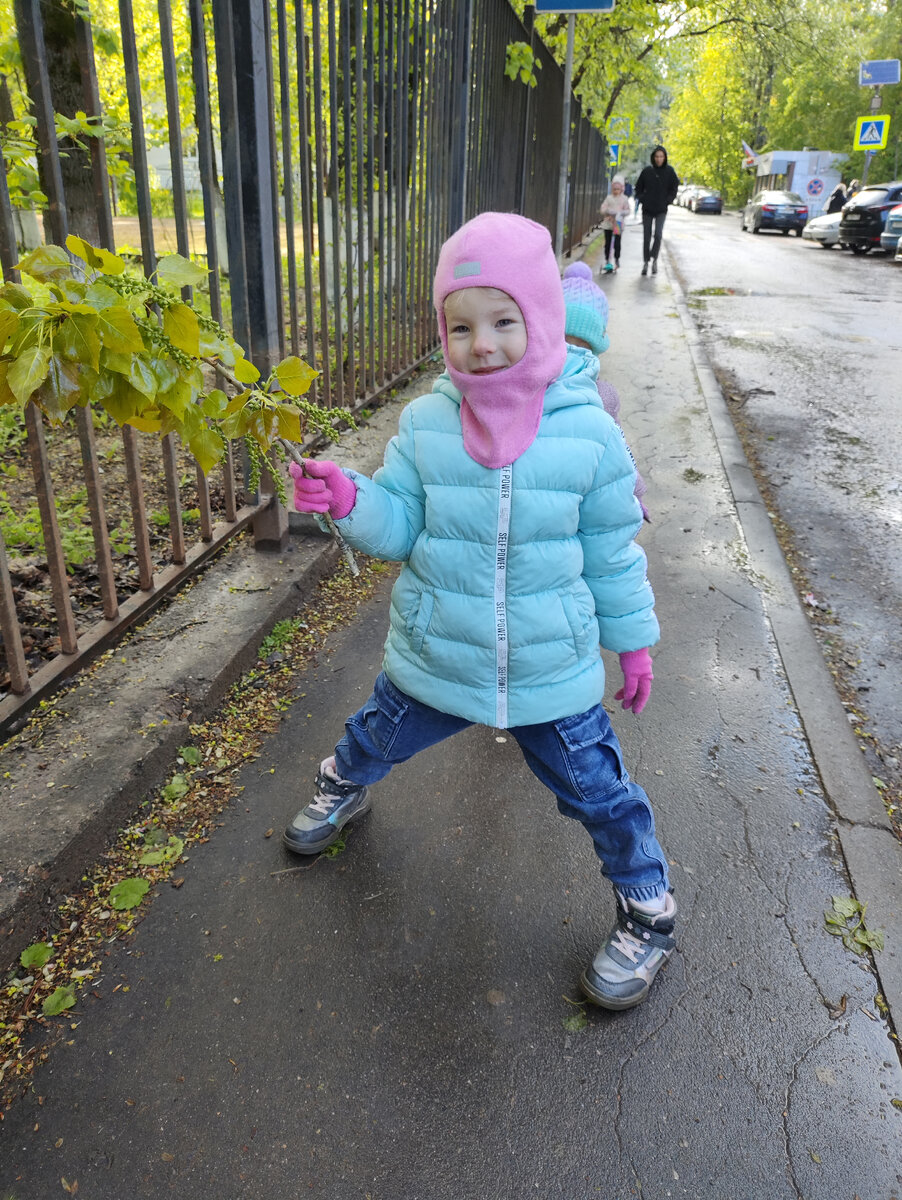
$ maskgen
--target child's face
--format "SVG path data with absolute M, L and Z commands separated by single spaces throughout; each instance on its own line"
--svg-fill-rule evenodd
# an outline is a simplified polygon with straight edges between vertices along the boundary
M 616 181 L 612 183 L 612 191 L 615 196 L 620 195 L 623 191 L 623 185 L 620 181 Z
M 523 315 L 518 305 L 507 293 L 491 287 L 470 287 L 451 293 L 444 302 L 444 313 L 447 331 L 449 365 L 462 373 L 484 375 L 507 369 L 521 360 L 527 349 L 527 332 Z

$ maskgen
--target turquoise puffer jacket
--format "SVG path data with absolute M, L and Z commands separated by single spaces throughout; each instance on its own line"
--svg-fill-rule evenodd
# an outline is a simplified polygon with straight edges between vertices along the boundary
M 598 644 L 616 653 L 651 646 L 660 637 L 643 552 L 633 540 L 643 521 L 633 491 L 636 471 L 619 428 L 604 410 L 595 383 L 599 362 L 589 351 L 572 348 L 560 377 L 547 389 L 538 433 L 532 445 L 510 466 L 492 470 L 477 464 L 464 450 L 460 413 L 461 396 L 446 374 L 437 379 L 433 392 L 411 402 L 401 414 L 399 432 L 386 449 L 384 464 L 371 479 L 349 470 L 359 490 L 353 512 L 337 523 L 347 542 L 371 556 L 405 563 L 393 590 L 383 669 L 397 687 L 425 704 L 474 722 L 503 728 L 550 721 L 587 710 L 602 699 L 605 677 Z

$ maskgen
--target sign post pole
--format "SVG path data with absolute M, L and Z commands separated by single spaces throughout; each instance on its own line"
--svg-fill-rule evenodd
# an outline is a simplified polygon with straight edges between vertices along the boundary
M 563 87 L 563 113 L 558 200 L 555 239 L 555 252 L 559 258 L 562 252 L 570 152 L 570 139 L 571 87 L 574 51 L 576 13 L 610 13 L 615 8 L 615 0 L 534 0 L 536 13 L 568 13 L 567 46 Z
M 867 185 L 867 181 L 871 162 L 877 151 L 867 150 L 864 155 L 864 165 L 862 174 L 861 185 L 862 191 Z
M 899 59 L 861 61 L 859 69 L 859 86 L 873 88 L 869 108 L 873 117 L 879 112 L 881 105 L 881 86 L 899 84 L 902 77 Z M 878 149 L 883 149 L 886 145 L 889 117 L 872 121 L 865 127 L 866 118 L 862 118 L 857 122 L 854 149 L 865 149 L 864 164 L 861 183 L 862 188 L 866 185 L 871 162 Z M 879 132 L 879 137 L 874 134 L 875 129 Z
M 555 253 L 560 258 L 562 249 L 570 151 L 570 116 L 571 108 L 570 97 L 574 51 L 575 27 L 575 15 L 571 12 L 568 17 L 567 32 L 567 44 L 563 88 L 563 109 L 559 185 L 555 242 Z

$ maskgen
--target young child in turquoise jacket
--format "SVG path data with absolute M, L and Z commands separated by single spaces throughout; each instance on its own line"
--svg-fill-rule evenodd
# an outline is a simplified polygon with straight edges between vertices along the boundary
M 660 967 L 673 952 L 675 906 L 649 800 L 623 766 L 620 746 L 603 706 L 604 672 L 599 646 L 618 653 L 625 683 L 615 696 L 637 715 L 648 701 L 653 675 L 649 649 L 659 638 L 644 554 L 634 540 L 643 516 L 634 492 L 635 469 L 619 428 L 605 411 L 596 386 L 598 359 L 565 343 L 564 295 L 549 233 L 544 227 L 514 214 L 483 213 L 452 234 L 440 251 L 433 297 L 446 367 L 431 393 L 406 405 L 382 466 L 372 479 L 323 459 L 292 467 L 297 510 L 331 514 L 348 543 L 371 556 L 404 563 L 394 587 L 383 663 L 371 697 L 346 723 L 344 734 L 317 774 L 315 796 L 288 825 L 283 840 L 295 854 L 316 854 L 332 843 L 346 824 L 370 810 L 372 786 L 417 752 L 475 723 L 509 730 L 535 776 L 553 792 L 561 812 L 585 825 L 616 898 L 617 921 L 580 980 L 587 998 L 608 1009 L 625 1009 L 643 1001 Z
M 565 269 L 562 280 L 565 300 L 565 338 L 568 344 L 583 347 L 599 357 L 610 347 L 607 329 L 609 307 L 605 292 L 594 283 L 592 269 L 581 261 L 572 264 Z M 599 373 L 596 385 L 606 412 L 620 425 L 619 416 L 621 404 L 618 392 L 610 382 L 602 379 Z M 644 502 L 647 486 L 637 466 L 634 493 L 640 503 L 644 519 L 650 522 L 651 518 Z M 635 466 L 635 458 L 630 451 Z

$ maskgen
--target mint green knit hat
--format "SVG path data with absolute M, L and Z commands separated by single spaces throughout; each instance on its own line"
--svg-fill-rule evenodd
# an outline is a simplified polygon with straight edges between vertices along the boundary
M 606 331 L 608 316 L 608 303 L 605 293 L 593 281 L 591 269 L 582 261 L 566 267 L 562 281 L 565 303 L 565 335 L 578 338 L 586 342 L 597 356 L 604 353 L 610 344 Z

